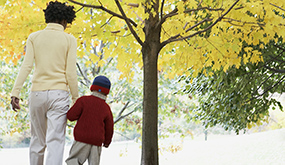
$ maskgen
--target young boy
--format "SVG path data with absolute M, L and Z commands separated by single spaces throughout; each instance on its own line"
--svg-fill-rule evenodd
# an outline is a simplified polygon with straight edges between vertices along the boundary
M 74 130 L 74 138 L 75 140 L 70 150 L 70 154 L 66 161 L 67 165 L 80 165 L 84 163 L 88 159 L 89 165 L 99 165 L 100 161 L 100 157 L 102 145 L 107 148 L 110 144 L 112 139 L 113 133 L 113 118 L 111 110 L 109 106 L 105 101 L 110 89 L 111 85 L 110 81 L 107 77 L 103 76 L 97 76 L 94 80 L 90 88 L 92 95 L 87 96 L 83 96 L 79 98 L 67 113 L 67 118 L 71 121 L 77 120 Z

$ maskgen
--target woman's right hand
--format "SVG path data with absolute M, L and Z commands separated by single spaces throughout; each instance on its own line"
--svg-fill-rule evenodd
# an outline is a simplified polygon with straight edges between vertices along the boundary
M 11 97 L 11 102 L 12 108 L 16 113 L 19 108 L 20 110 L 20 106 L 19 103 L 20 99 L 14 96 Z

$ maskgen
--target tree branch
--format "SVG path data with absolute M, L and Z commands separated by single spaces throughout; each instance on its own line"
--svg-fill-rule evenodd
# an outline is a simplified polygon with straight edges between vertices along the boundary
M 271 78 L 276 74 L 274 73 L 273 73 L 265 79 L 259 86 L 256 90 L 252 95 L 253 98 L 253 95 L 258 94 L 258 91 L 262 88 L 263 84 L 264 84 Z
M 205 40 L 210 43 L 224 58 L 224 55 L 212 42 L 207 39 Z
M 131 101 L 128 101 L 121 110 L 118 114 L 119 118 L 121 116 L 124 111 L 128 106 L 130 102 Z
M 119 95 L 127 88 L 125 87 L 124 87 L 119 90 L 118 91 L 113 98 L 113 100 L 112 100 L 107 104 L 110 104 L 116 101 L 116 99 L 120 98 Z
M 186 32 L 186 33 L 198 26 L 203 23 L 207 21 L 211 21 L 213 19 L 206 18 L 205 19 L 194 25 L 185 30 Z M 181 36 L 182 35 L 178 34 L 176 35 L 171 37 L 167 40 L 172 40 L 177 38 Z M 186 41 L 186 38 L 182 39 Z
M 166 19 L 176 15 L 178 14 L 177 11 L 178 13 L 178 9 L 176 8 L 169 13 L 162 17 L 158 23 L 157 23 L 156 27 L 158 27 L 162 25 L 166 20 Z
M 282 8 L 272 3 L 269 4 L 275 7 L 280 9 L 281 10 L 285 11 L 285 9 Z
M 137 34 L 133 28 L 130 23 L 130 19 L 128 19 L 121 5 L 120 6 L 120 2 L 117 0 L 114 1 L 116 2 L 118 9 L 119 7 L 119 10 L 121 13 L 124 19 L 127 24 L 128 27 L 135 38 L 140 45 L 143 46 L 144 44 Z
M 114 124 L 118 122 L 131 114 L 137 110 L 135 109 L 125 115 L 121 116 L 120 117 L 115 119 L 114 122 Z
M 119 15 L 119 14 L 112 11 L 106 8 L 101 5 L 102 6 L 91 5 L 82 3 L 72 0 L 68 0 L 68 1 L 81 6 L 84 7 L 92 8 L 97 9 L 103 10 L 104 11 L 112 15 L 121 19 L 128 19 L 128 20 L 133 26 L 137 27 L 137 24 L 132 20 L 122 16 L 123 15 Z
M 157 26 L 159 26 L 163 24 L 166 20 L 168 18 L 172 17 L 176 15 L 178 15 L 178 9 L 176 8 L 169 13 L 162 17 L 160 21 L 158 22 Z M 207 7 L 199 7 L 201 8 L 193 9 L 189 9 L 184 11 L 185 14 L 188 13 L 197 11 L 202 10 L 217 11 L 223 11 L 225 10 L 221 8 L 215 9 Z M 161 14 L 162 16 L 162 13 Z
M 160 12 L 161 20 L 163 17 L 163 9 L 165 1 L 166 0 L 162 0 L 161 4 L 161 8 Z
M 79 64 L 77 62 L 76 64 L 77 68 L 78 68 L 80 73 L 84 79 L 87 83 L 86 85 L 88 85 L 88 87 L 91 83 L 91 82 L 86 76 L 83 72 Z M 85 83 L 84 82 L 84 84 L 85 84 Z
M 284 78 L 285 80 L 285 75 L 281 77 L 281 79 L 272 86 L 270 88 L 266 89 L 265 90 L 262 94 L 256 95 L 258 96 L 253 97 L 247 101 L 245 102 L 249 102 L 257 98 L 258 97 L 262 96 L 266 93 L 268 92 L 275 87 L 280 84 L 283 80 Z
M 276 61 L 282 63 L 280 64 L 284 64 L 285 62 L 285 60 L 274 57 L 271 55 L 268 56 L 273 60 L 271 61 L 275 61 L 276 63 Z
M 222 8 L 213 9 L 215 8 L 205 7 L 199 7 L 201 8 L 193 9 L 188 9 L 184 11 L 184 13 L 188 13 L 197 11 L 201 10 L 216 11 L 222 11 L 226 10 Z
M 205 19 L 192 26 L 185 30 L 186 33 L 193 29 L 201 24 L 203 24 L 203 23 L 208 21 L 212 21 L 214 19 L 206 18 Z
M 243 21 L 230 18 L 225 17 L 222 19 L 227 19 L 224 21 L 237 26 L 242 26 L 246 24 L 251 24 L 261 26 L 265 26 L 265 24 L 263 24 L 256 22 L 248 22 L 244 21 L 243 23 Z M 242 25 L 238 25 L 231 22 L 237 22 L 242 23 Z M 227 20 L 229 21 L 226 21 Z
M 285 73 L 285 69 L 278 69 L 272 68 L 268 66 L 264 65 L 265 68 L 276 73 Z
M 273 44 L 273 46 L 278 48 L 284 51 L 285 51 L 285 48 L 284 48 L 281 46 L 275 44 L 274 46 Z
M 110 22 L 113 17 L 113 14 L 107 21 L 107 23 L 106 21 L 103 25 L 102 24 L 100 28 L 104 27 L 104 26 Z
M 114 124 L 118 122 L 124 118 L 128 116 L 137 110 L 136 108 L 135 108 L 131 111 L 128 113 L 124 115 L 121 114 L 128 108 L 135 104 L 135 103 L 132 104 L 128 106 L 128 105 L 130 102 L 129 100 L 121 110 L 118 115 L 114 121 Z
M 89 87 L 86 83 L 81 80 L 79 82 L 84 85 L 84 86 Z
M 178 38 L 176 38 L 172 37 L 167 40 L 162 42 L 161 44 L 161 48 L 168 44 L 172 42 L 178 41 L 182 41 L 182 40 L 190 38 L 197 35 L 205 32 L 209 30 L 210 29 L 224 18 L 233 8 L 239 1 L 240 0 L 236 0 L 234 4 L 223 14 L 218 18 L 216 19 L 214 23 L 211 24 L 211 25 L 204 29 L 196 32 L 190 35 L 184 37 Z

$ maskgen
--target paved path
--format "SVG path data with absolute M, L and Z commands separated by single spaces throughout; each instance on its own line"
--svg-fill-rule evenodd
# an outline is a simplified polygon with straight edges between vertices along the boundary
M 165 147 L 160 152 L 160 165 L 285 165 L 285 129 L 247 135 L 231 136 L 221 136 L 217 137 L 213 136 L 209 136 L 208 141 L 203 141 L 202 139 L 196 138 L 193 140 L 189 139 L 183 141 L 182 150 L 175 153 L 167 152 L 166 149 L 173 144 L 176 146 L 180 144 L 181 141 L 168 140 L 161 143 L 161 147 Z M 112 143 L 109 149 L 102 149 L 101 165 L 140 165 L 140 146 L 138 143 L 130 142 L 120 142 L 116 143 Z M 28 148 L 21 148 L 19 149 L 0 149 L 0 155 L 1 165 L 28 165 Z M 70 146 L 67 146 L 65 151 L 64 158 L 67 158 Z

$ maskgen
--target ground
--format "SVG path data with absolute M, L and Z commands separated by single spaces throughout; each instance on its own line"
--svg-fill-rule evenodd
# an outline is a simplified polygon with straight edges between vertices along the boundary
M 160 160 L 160 165 L 236 165 L 285 165 L 285 129 L 281 129 L 277 130 L 258 133 L 246 134 L 236 136 L 230 135 L 221 135 L 219 136 L 209 135 L 208 141 L 204 141 L 202 137 L 196 137 L 193 139 L 189 138 L 182 141 L 180 139 L 164 140 L 160 143 L 161 148 L 159 160 Z M 101 165 L 110 165 L 114 164 L 119 165 L 140 165 L 140 144 L 130 141 L 128 142 L 120 142 L 112 143 L 110 147 L 102 150 Z M 22 148 L 18 149 L 0 149 L 0 156 L 1 164 L 10 165 L 28 165 L 28 148 Z M 174 153 L 167 151 L 172 144 L 173 146 L 172 151 L 180 147 L 182 149 Z M 70 146 L 66 146 L 64 157 L 66 160 Z

